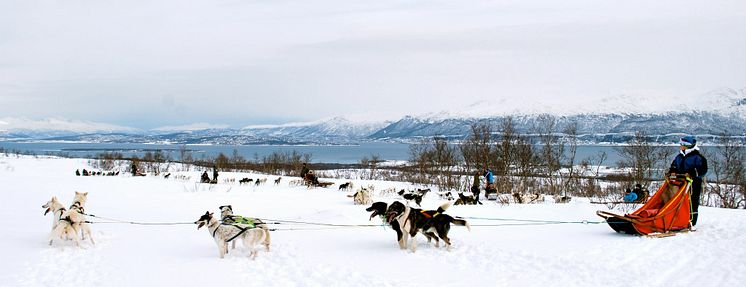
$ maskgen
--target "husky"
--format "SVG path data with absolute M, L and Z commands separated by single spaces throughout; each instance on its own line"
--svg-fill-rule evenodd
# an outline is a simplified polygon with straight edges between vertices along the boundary
M 372 203 L 372 198 L 369 191 L 365 188 L 362 188 L 356 192 L 352 195 L 354 204 L 357 205 L 367 205 Z
M 386 217 L 386 213 L 388 205 L 387 203 L 381 201 L 372 203 L 370 207 L 366 208 L 366 211 L 372 212 L 369 218 L 370 222 L 374 217 L 378 216 L 381 220 L 384 225 L 389 225 L 397 234 L 397 241 L 400 241 L 403 235 L 398 221 L 394 221 L 388 222 Z
M 226 205 L 218 207 L 221 212 L 221 220 L 223 224 L 239 224 L 246 227 L 252 228 L 256 227 L 264 229 L 269 231 L 267 224 L 260 219 L 256 218 L 252 218 L 234 214 L 231 205 Z M 267 231 L 265 242 L 263 243 L 265 246 L 267 252 L 270 248 L 270 235 Z M 232 244 L 232 249 L 235 249 L 235 240 Z
M 259 186 L 263 184 L 267 181 L 267 178 L 260 178 L 262 179 L 258 179 L 254 181 L 255 185 L 255 186 Z
M 88 192 L 82 193 L 76 191 L 73 201 L 69 209 L 71 210 L 75 208 L 75 207 L 79 207 L 79 211 L 81 215 L 85 215 L 85 206 L 87 199 Z M 90 228 L 84 218 L 79 224 L 81 231 L 82 240 L 85 240 L 85 231 L 87 230 L 90 235 Z
M 193 223 L 198 224 L 197 229 L 207 225 L 208 231 L 217 245 L 220 258 L 224 258 L 228 251 L 228 243 L 236 239 L 241 239 L 245 247 L 250 250 L 249 256 L 254 260 L 259 253 L 255 246 L 263 242 L 268 251 L 269 245 L 269 231 L 263 228 L 251 228 L 243 226 L 240 224 L 221 224 L 218 220 L 213 217 L 213 214 L 208 211 Z
M 408 191 L 403 189 L 398 192 L 398 193 L 402 198 L 408 201 L 413 202 L 417 204 L 417 206 L 421 206 L 421 203 L 424 196 L 429 192 L 430 192 L 430 189 L 418 189 L 415 191 Z
M 53 212 L 53 216 L 52 229 L 53 231 L 57 227 L 62 216 L 67 210 L 58 200 L 54 195 L 46 204 L 41 207 L 46 209 L 44 213 L 45 217 L 49 212 Z
M 461 219 L 456 219 L 444 213 L 447 208 L 450 207 L 450 202 L 445 203 L 436 210 L 423 210 L 409 207 L 398 201 L 396 201 L 388 206 L 386 213 L 388 222 L 391 223 L 397 221 L 404 235 L 399 240 L 400 249 L 407 249 L 407 244 L 408 236 L 412 236 L 409 244 L 412 252 L 416 252 L 416 242 L 415 235 L 419 232 L 426 236 L 428 240 L 435 239 L 435 246 L 439 248 L 439 238 L 445 242 L 447 250 L 450 250 L 451 243 L 448 237 L 448 233 L 450 229 L 450 224 L 453 223 L 457 225 L 466 226 L 469 231 L 471 230 L 468 222 Z
M 340 184 L 338 190 L 348 190 L 353 188 L 353 183 L 351 182 L 345 182 L 347 183 Z
M 86 233 L 93 246 L 95 242 L 91 234 L 90 228 L 86 221 L 85 215 L 83 209 L 79 203 L 74 203 L 70 208 L 61 214 L 58 223 L 49 236 L 49 245 L 52 245 L 54 240 L 58 238 L 62 238 L 65 236 L 71 238 L 75 241 L 76 246 L 80 247 L 80 242 L 81 240 L 78 236 L 79 229 L 84 241 Z
M 278 177 L 278 178 L 274 180 L 274 185 L 279 185 L 282 179 L 282 177 Z
M 83 193 L 79 192 L 76 191 L 75 194 L 71 207 L 72 209 L 72 206 L 77 204 L 78 205 L 83 209 L 85 208 L 85 204 L 87 200 L 87 198 L 88 192 Z

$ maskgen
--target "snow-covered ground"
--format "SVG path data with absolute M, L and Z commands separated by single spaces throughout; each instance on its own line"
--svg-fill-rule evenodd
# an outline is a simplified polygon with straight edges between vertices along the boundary
M 89 168 L 85 159 L 67 159 L 0 156 L 0 178 L 3 204 L 0 210 L 3 226 L 0 238 L 0 286 L 452 286 L 740 286 L 746 279 L 746 213 L 742 210 L 730 210 L 702 207 L 698 231 L 665 238 L 638 237 L 616 234 L 605 224 L 503 225 L 521 223 L 470 218 L 472 232 L 455 225 L 451 231 L 453 250 L 437 249 L 420 237 L 417 253 L 398 249 L 393 230 L 381 227 L 326 227 L 306 225 L 274 225 L 278 229 L 307 229 L 272 231 L 272 251 L 260 253 L 256 260 L 249 259 L 241 246 L 221 260 L 209 232 L 192 224 L 159 226 L 120 224 L 92 224 L 96 245 L 86 241 L 80 249 L 68 241 L 49 246 L 46 239 L 52 223 L 51 214 L 45 217 L 41 206 L 53 196 L 60 198 L 66 206 L 71 203 L 75 191 L 89 192 L 86 212 L 103 217 L 138 222 L 193 222 L 207 210 L 216 212 L 219 205 L 231 204 L 238 214 L 268 219 L 345 224 L 380 224 L 379 220 L 368 221 L 368 213 L 335 187 L 310 189 L 300 186 L 290 186 L 288 177 L 278 186 L 272 185 L 273 175 L 264 186 L 229 184 L 206 185 L 194 183 L 199 173 L 191 172 L 189 181 L 174 178 L 117 176 L 113 177 L 76 177 L 75 169 Z M 581 199 L 575 199 L 569 204 L 500 205 L 490 201 L 480 206 L 452 206 L 447 214 L 469 217 L 599 222 L 595 210 L 607 208 Z M 405 183 L 355 181 L 356 187 L 373 184 L 378 192 L 391 187 L 409 188 Z M 435 208 L 443 202 L 432 192 L 423 201 L 424 208 Z M 258 175 L 221 173 L 221 178 L 262 177 Z M 393 201 L 393 196 L 376 196 L 376 200 Z

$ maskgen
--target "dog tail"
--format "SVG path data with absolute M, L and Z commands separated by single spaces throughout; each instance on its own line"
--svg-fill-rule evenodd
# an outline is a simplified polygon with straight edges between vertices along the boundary
M 437 210 L 437 212 L 442 213 L 446 211 L 452 204 L 451 202 L 446 202 L 440 206 Z
M 470 232 L 471 230 L 470 224 L 465 220 L 461 219 L 460 219 L 453 219 L 452 223 L 453 222 L 456 225 L 465 226 Z
M 264 235 L 264 239 L 263 244 L 265 247 L 267 252 L 268 250 L 269 252 L 271 242 L 270 231 L 267 229 L 262 228 Z

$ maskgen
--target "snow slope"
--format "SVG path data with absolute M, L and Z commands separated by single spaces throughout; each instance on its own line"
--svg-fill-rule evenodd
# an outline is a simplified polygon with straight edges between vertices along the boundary
M 451 230 L 452 250 L 436 249 L 419 236 L 419 249 L 415 254 L 398 248 L 393 231 L 380 227 L 333 228 L 304 225 L 275 225 L 279 229 L 315 229 L 276 231 L 272 232 L 272 251 L 260 253 L 256 261 L 249 260 L 241 246 L 221 260 L 209 232 L 192 225 L 148 226 L 124 224 L 93 224 L 96 246 L 86 242 L 78 249 L 70 241 L 48 246 L 46 240 L 53 218 L 44 216 L 41 206 L 55 194 L 68 206 L 75 191 L 88 192 L 87 213 L 109 218 L 141 222 L 193 222 L 207 210 L 216 212 L 219 205 L 232 204 L 236 213 L 268 219 L 347 224 L 380 224 L 377 220 L 369 221 L 363 206 L 354 206 L 344 191 L 289 186 L 287 177 L 279 186 L 268 184 L 260 187 L 229 184 L 206 185 L 195 183 L 200 171 L 177 174 L 191 176 L 190 180 L 153 177 L 75 177 L 74 169 L 89 168 L 87 160 L 0 156 L 0 175 L 3 203 L 0 213 L 4 226 L 0 240 L 0 286 L 392 286 L 734 286 L 746 280 L 746 246 L 746 213 L 742 210 L 728 210 L 702 207 L 698 232 L 657 239 L 616 234 L 606 224 L 579 224 L 479 226 L 487 224 L 515 224 L 519 222 L 470 219 L 472 231 L 456 225 Z M 466 217 L 580 221 L 599 221 L 594 210 L 606 208 L 579 198 L 568 204 L 502 205 L 488 202 L 481 206 L 452 206 L 448 214 Z M 378 191 L 391 187 L 408 188 L 407 183 L 369 182 L 354 180 L 356 186 L 373 184 Z M 432 192 L 422 204 L 427 208 L 434 208 L 442 203 Z M 221 173 L 221 179 L 264 176 Z M 396 198 L 377 196 L 390 202 Z

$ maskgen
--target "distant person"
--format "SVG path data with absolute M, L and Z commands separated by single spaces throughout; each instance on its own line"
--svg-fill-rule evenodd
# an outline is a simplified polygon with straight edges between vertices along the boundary
M 206 170 L 202 173 L 201 178 L 201 182 L 204 183 L 210 183 L 211 181 L 209 176 L 207 172 L 207 170 Z
M 213 177 L 211 182 L 216 183 L 217 183 L 218 179 L 218 169 L 214 164 L 213 169 Z
M 308 174 L 310 170 L 308 168 L 306 163 L 304 163 L 303 162 L 302 167 L 300 174 L 300 177 L 305 179 L 307 174 Z
M 631 191 L 633 190 L 627 187 L 626 192 L 623 198 L 624 202 L 635 202 L 638 198 L 637 194 Z
M 486 182 L 485 191 L 485 195 L 487 196 L 491 193 L 497 193 L 495 185 L 494 176 L 492 171 L 488 168 L 484 167 L 483 170 L 483 175 L 485 178 Z
M 131 165 L 131 170 L 132 176 L 138 176 L 139 174 L 138 168 L 136 163 L 133 162 Z
M 689 135 L 681 138 L 679 142 L 680 150 L 670 166 L 669 172 L 671 177 L 680 176 L 685 176 L 691 179 L 691 225 L 694 226 L 697 224 L 698 214 L 698 210 L 702 188 L 703 177 L 708 173 L 707 159 L 700 153 L 699 148 L 696 144 L 696 137 Z
M 638 201 L 644 201 L 644 199 L 648 196 L 648 192 L 649 193 L 647 189 L 642 187 L 642 185 L 638 183 L 638 184 L 634 185 L 636 186 L 632 189 L 632 193 L 635 193 Z

